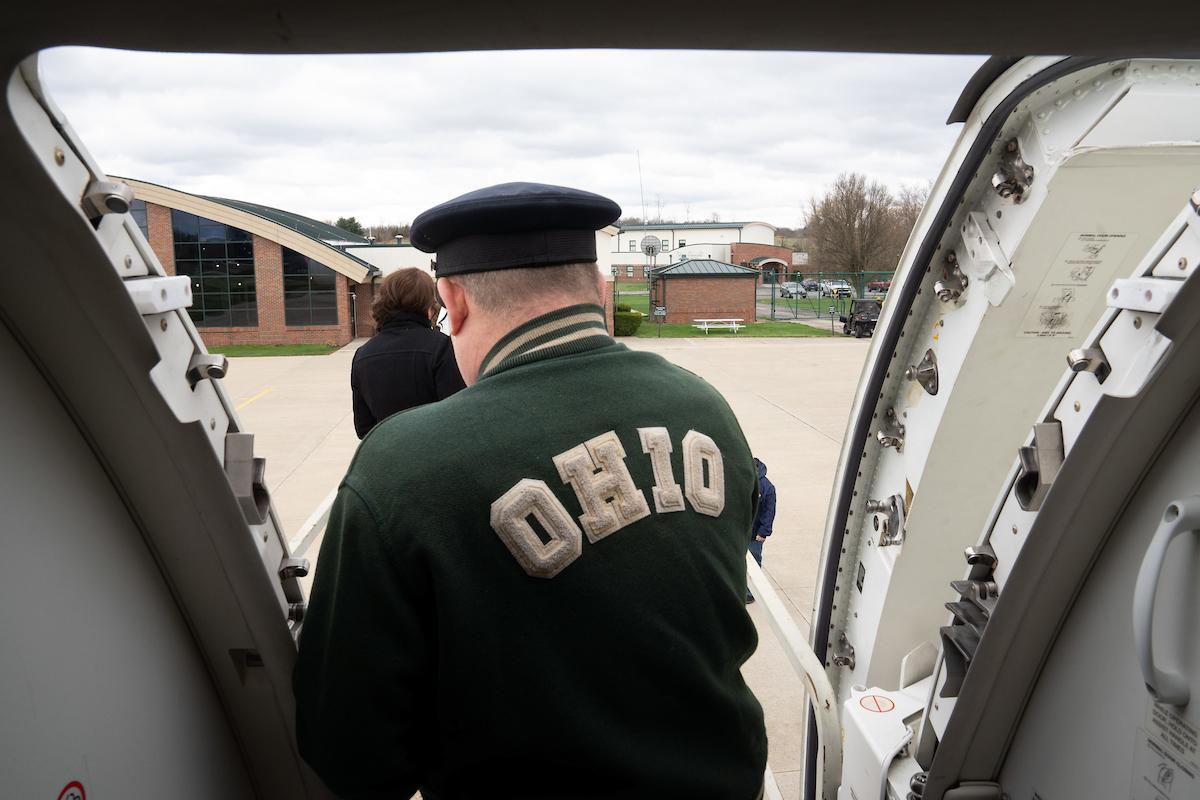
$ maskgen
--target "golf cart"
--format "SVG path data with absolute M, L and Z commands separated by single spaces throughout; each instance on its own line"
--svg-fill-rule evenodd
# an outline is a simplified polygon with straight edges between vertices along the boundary
M 873 299 L 857 299 L 852 302 L 849 316 L 843 315 L 838 318 L 844 325 L 844 333 L 848 335 L 852 334 L 857 338 L 872 335 L 880 314 L 881 303 Z

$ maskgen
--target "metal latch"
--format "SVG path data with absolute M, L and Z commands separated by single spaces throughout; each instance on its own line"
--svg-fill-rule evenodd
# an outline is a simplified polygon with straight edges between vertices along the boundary
M 904 497 L 898 493 L 882 500 L 868 500 L 865 508 L 866 512 L 875 515 L 885 515 L 884 520 L 880 522 L 879 516 L 873 516 L 874 529 L 879 532 L 878 546 L 883 547 L 902 544 L 904 540 Z
M 934 283 L 934 291 L 939 301 L 944 302 L 957 301 L 966 290 L 969 284 L 969 278 L 961 271 L 955 251 L 949 251 L 944 260 L 942 270 L 942 278 Z
M 894 447 L 898 453 L 903 451 L 905 427 L 897 418 L 893 407 L 888 407 L 885 413 L 885 420 L 876 434 L 881 447 Z
M 855 669 L 856 661 L 854 648 L 849 642 L 844 631 L 839 634 L 837 653 L 833 659 L 833 664 L 837 666 L 842 666 L 847 668 L 852 671 Z
M 1014 492 L 1019 505 L 1025 511 L 1035 511 L 1039 510 L 1065 459 L 1065 452 L 1061 424 L 1056 421 L 1035 424 L 1033 431 L 1033 445 L 1019 448 L 1020 472 L 1015 483 Z
M 1090 347 L 1088 348 L 1080 348 L 1069 351 L 1067 358 L 1069 368 L 1074 372 L 1088 372 L 1094 374 L 1099 383 L 1103 383 L 1111 372 L 1111 367 L 1101 347 Z
M 253 525 L 263 524 L 267 518 L 269 506 L 269 495 L 265 486 L 265 459 L 253 456 L 253 433 L 228 433 L 225 438 L 225 472 L 247 523 Z
M 92 180 L 85 189 L 82 199 L 81 206 L 87 217 L 92 220 L 96 220 L 105 214 L 124 214 L 129 212 L 134 198 L 133 190 L 125 183 L 100 180 Z
M 307 558 L 285 557 L 281 562 L 278 571 L 285 597 L 291 604 L 302 603 L 304 598 L 302 589 L 299 582 L 303 578 L 309 574 L 311 566 Z
M 215 380 L 224 378 L 228 371 L 228 360 L 224 355 L 205 353 L 194 353 L 190 360 L 186 373 L 189 384 L 194 388 L 196 384 L 202 380 L 208 379 Z
M 993 188 L 1001 198 L 1011 200 L 1015 205 L 1022 202 L 1034 179 L 1034 168 L 1024 161 L 1021 154 L 1018 140 L 1014 137 L 1006 143 L 996 171 L 991 180 Z

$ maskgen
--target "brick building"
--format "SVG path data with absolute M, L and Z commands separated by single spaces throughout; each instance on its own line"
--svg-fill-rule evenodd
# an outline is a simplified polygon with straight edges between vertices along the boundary
M 375 332 L 369 312 L 373 294 L 372 280 L 379 272 L 373 265 L 345 251 L 345 247 L 367 245 L 367 240 L 329 225 L 277 209 L 239 201 L 194 195 L 141 181 L 122 179 L 135 191 L 133 214 L 166 273 L 191 275 L 193 302 L 188 311 L 206 345 L 313 343 L 343 345 L 357 336 L 370 336 Z
M 756 290 L 759 274 L 755 269 L 708 259 L 691 259 L 654 270 L 650 305 L 666 307 L 665 323 L 689 323 L 700 318 L 738 318 L 748 323 L 756 321 Z
M 774 244 L 777 228 L 765 222 L 730 222 L 726 223 L 673 223 L 624 225 L 603 237 L 608 245 L 598 247 L 601 265 L 619 281 L 644 281 L 650 271 L 688 260 L 709 260 L 749 267 L 761 272 L 760 282 L 777 282 L 783 274 L 792 272 L 793 254 L 792 249 Z M 657 252 L 652 256 L 642 252 L 643 242 L 657 244 Z
M 793 252 L 790 248 L 769 244 L 739 242 L 731 244 L 730 262 L 753 269 L 760 273 L 759 283 L 776 283 L 784 280 L 782 276 L 794 270 L 791 264 Z

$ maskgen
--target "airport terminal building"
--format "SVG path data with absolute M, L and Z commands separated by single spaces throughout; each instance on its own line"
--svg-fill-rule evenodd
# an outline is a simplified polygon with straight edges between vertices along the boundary
M 192 277 L 193 303 L 189 312 L 206 345 L 314 343 L 344 345 L 356 337 L 375 333 L 369 311 L 373 293 L 372 280 L 381 271 L 353 251 L 369 247 L 368 240 L 327 224 L 277 209 L 236 200 L 200 196 L 137 180 L 124 179 L 136 195 L 132 213 L 167 273 Z

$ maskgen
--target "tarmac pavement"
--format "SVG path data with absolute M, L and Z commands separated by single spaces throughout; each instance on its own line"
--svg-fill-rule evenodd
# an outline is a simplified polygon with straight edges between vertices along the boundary
M 777 512 L 773 534 L 764 547 L 764 570 L 804 633 L 808 632 L 826 511 L 847 417 L 868 347 L 866 339 L 762 339 L 733 337 L 716 339 L 622 339 L 631 349 L 654 352 L 706 379 L 722 393 L 737 416 L 755 455 L 767 465 L 768 475 L 777 487 Z M 338 485 L 359 443 L 353 428 L 349 386 L 350 363 L 360 340 L 328 356 L 232 358 L 225 384 L 246 429 L 256 435 L 255 453 L 267 458 L 267 484 L 286 537 L 293 536 L 324 497 Z M 805 710 L 803 689 L 770 627 L 760 602 L 747 607 L 760 632 L 760 647 L 742 670 L 765 709 L 770 746 L 769 763 L 785 799 L 798 798 Z M 319 538 L 306 555 L 314 561 L 320 545 Z

